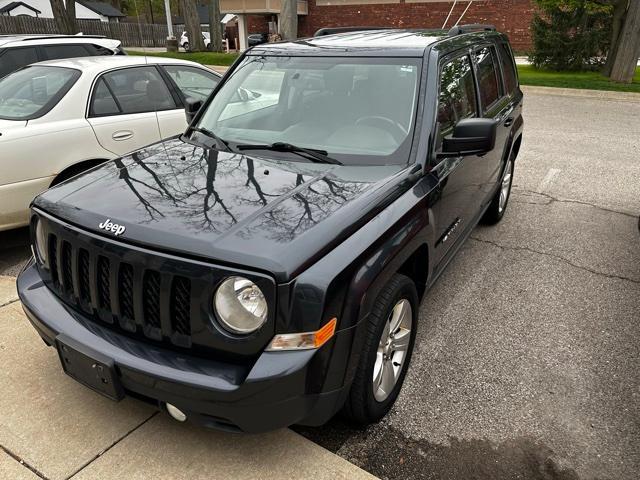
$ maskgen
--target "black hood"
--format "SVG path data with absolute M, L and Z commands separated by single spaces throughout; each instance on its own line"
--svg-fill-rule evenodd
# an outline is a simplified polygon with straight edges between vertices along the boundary
M 400 193 L 399 181 L 405 166 L 340 166 L 268 159 L 208 149 L 175 138 L 148 147 L 124 158 L 108 162 L 100 167 L 47 191 L 36 199 L 35 205 L 68 222 L 102 235 L 116 238 L 112 232 L 106 232 L 98 227 L 108 219 L 127 228 L 117 240 L 234 265 L 259 269 L 271 273 L 279 281 L 287 281 L 359 227 L 363 221 Z

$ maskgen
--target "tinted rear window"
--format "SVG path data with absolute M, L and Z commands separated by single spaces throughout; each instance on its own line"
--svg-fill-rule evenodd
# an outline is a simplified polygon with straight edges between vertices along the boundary
M 61 59 L 88 56 L 91 54 L 83 45 L 75 44 L 61 44 L 59 45 L 45 45 L 43 48 L 47 59 Z
M 67 92 L 80 76 L 80 72 L 74 69 L 44 66 L 35 66 L 22 69 L 7 76 L 0 80 L 0 118 L 11 120 L 27 120 L 39 117 L 45 114 L 53 108 Z
M 508 45 L 504 44 L 499 44 L 499 53 L 503 72 L 506 94 L 512 94 L 517 86 L 517 79 L 514 65 L 512 56 Z
M 23 48 L 10 48 L 3 51 L 5 52 L 0 52 L 0 78 L 22 67 L 38 61 L 38 59 L 35 47 L 27 47 Z

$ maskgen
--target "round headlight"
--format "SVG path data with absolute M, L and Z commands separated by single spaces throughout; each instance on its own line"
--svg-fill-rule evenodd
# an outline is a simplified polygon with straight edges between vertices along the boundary
M 41 263 L 45 264 L 47 260 L 47 243 L 46 232 L 44 231 L 43 222 L 38 219 L 36 222 L 35 237 L 35 248 L 38 258 Z
M 214 299 L 214 307 L 224 327 L 234 333 L 246 334 L 255 331 L 267 321 L 268 305 L 263 293 L 255 283 L 243 277 L 234 276 L 224 280 L 217 290 Z

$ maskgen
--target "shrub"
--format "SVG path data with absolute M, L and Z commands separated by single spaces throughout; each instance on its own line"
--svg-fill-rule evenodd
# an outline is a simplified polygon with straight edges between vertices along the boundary
M 554 70 L 594 70 L 605 62 L 610 40 L 613 8 L 607 0 L 535 0 L 539 10 L 532 22 L 533 49 L 528 58 L 536 68 L 542 67 Z

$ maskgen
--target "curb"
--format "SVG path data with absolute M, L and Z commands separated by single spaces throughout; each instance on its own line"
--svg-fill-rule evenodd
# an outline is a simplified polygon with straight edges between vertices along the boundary
M 555 87 L 533 86 L 527 86 L 520 86 L 525 94 L 534 94 L 560 96 L 568 97 L 585 98 L 598 99 L 608 101 L 618 101 L 640 103 L 640 94 L 632 92 L 620 92 L 582 89 L 560 88 Z

